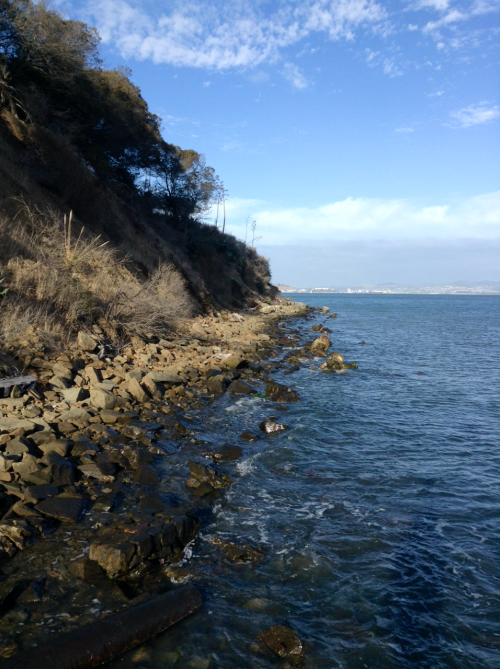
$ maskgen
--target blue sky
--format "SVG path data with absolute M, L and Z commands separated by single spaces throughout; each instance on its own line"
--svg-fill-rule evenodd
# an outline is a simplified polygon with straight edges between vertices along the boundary
M 161 116 L 166 140 L 203 153 L 229 189 L 228 230 L 244 239 L 246 217 L 257 221 L 258 249 L 271 259 L 274 280 L 299 286 L 391 281 L 500 280 L 498 245 L 500 234 L 500 177 L 499 4 L 490 0 L 420 0 L 401 2 L 358 0 L 193 1 L 113 0 L 61 0 L 57 4 L 66 15 L 96 25 L 102 37 L 102 54 L 107 66 L 127 65 L 153 111 Z M 415 262 L 404 261 L 413 254 Z

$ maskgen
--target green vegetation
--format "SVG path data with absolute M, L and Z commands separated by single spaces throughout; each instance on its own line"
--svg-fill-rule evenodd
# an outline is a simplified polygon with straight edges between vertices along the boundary
M 206 166 L 203 156 L 192 150 L 183 150 L 164 141 L 160 132 L 161 119 L 151 113 L 139 90 L 130 80 L 130 73 L 125 68 L 111 71 L 102 69 L 98 53 L 99 37 L 95 30 L 79 22 L 65 20 L 43 3 L 34 4 L 29 0 L 2 0 L 0 7 L 0 85 L 1 114 L 19 140 L 29 134 L 31 128 L 41 127 L 67 139 L 83 161 L 100 181 L 114 185 L 122 195 L 146 200 L 150 208 L 164 211 L 166 215 L 177 220 L 204 212 L 222 186 L 215 177 L 214 170 Z
M 0 269 L 8 279 L 9 291 L 1 301 L 0 342 L 6 348 L 30 331 L 46 343 L 71 335 L 80 327 L 100 327 L 110 338 L 123 340 L 132 335 L 160 334 L 192 313 L 245 306 L 273 296 L 268 262 L 245 244 L 204 220 L 213 202 L 222 204 L 224 229 L 226 189 L 201 154 L 172 145 L 161 136 L 161 119 L 151 113 L 127 69 L 104 70 L 98 54 L 99 36 L 94 29 L 80 22 L 66 20 L 46 5 L 28 0 L 0 0 Z

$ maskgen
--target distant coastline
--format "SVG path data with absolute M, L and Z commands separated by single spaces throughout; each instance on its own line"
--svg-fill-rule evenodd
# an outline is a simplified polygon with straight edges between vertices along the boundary
M 367 285 L 347 287 L 343 286 L 336 288 L 325 287 L 309 288 L 297 288 L 282 284 L 275 284 L 282 294 L 288 293 L 307 294 L 368 294 L 372 295 L 399 294 L 458 295 L 500 295 L 500 283 L 494 282 L 477 282 L 465 283 L 442 285 L 412 286 L 407 286 L 394 284 L 375 286 L 367 286 Z

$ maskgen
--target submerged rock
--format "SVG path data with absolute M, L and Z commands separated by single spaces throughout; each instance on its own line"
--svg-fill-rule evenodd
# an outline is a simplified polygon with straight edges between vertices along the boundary
M 282 403 L 285 402 L 297 402 L 299 398 L 298 394 L 293 390 L 282 384 L 272 381 L 266 386 L 265 391 L 266 396 L 273 401 Z
M 208 483 L 212 488 L 217 489 L 223 488 L 229 486 L 233 481 L 229 476 L 206 465 L 190 460 L 188 464 L 189 466 L 191 476 L 187 483 L 189 487 L 197 488 L 202 483 Z
M 263 642 L 270 650 L 280 657 L 288 659 L 293 666 L 300 666 L 304 656 L 302 643 L 297 633 L 293 630 L 282 625 L 275 625 L 260 635 L 259 640 Z
M 215 544 L 224 554 L 226 558 L 232 562 L 239 563 L 254 563 L 260 560 L 263 556 L 263 552 L 261 548 L 253 548 L 247 544 L 238 545 L 229 541 L 222 540 L 216 537 L 211 540 L 211 543 Z

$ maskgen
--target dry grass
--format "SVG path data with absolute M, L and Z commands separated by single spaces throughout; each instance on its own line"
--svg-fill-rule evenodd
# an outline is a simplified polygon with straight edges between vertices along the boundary
M 6 281 L 1 286 L 8 289 L 7 295 L 0 298 L 0 343 L 4 350 L 35 344 L 57 348 L 62 346 L 80 330 L 98 324 L 108 338 L 121 343 L 133 335 L 143 336 L 162 335 L 177 324 L 178 319 L 190 316 L 194 307 L 182 277 L 172 264 L 162 264 L 147 280 L 134 270 L 134 265 L 99 237 L 88 235 L 70 216 L 61 220 L 55 213 L 35 211 L 21 202 L 16 218 L 0 220 L 0 268 Z

